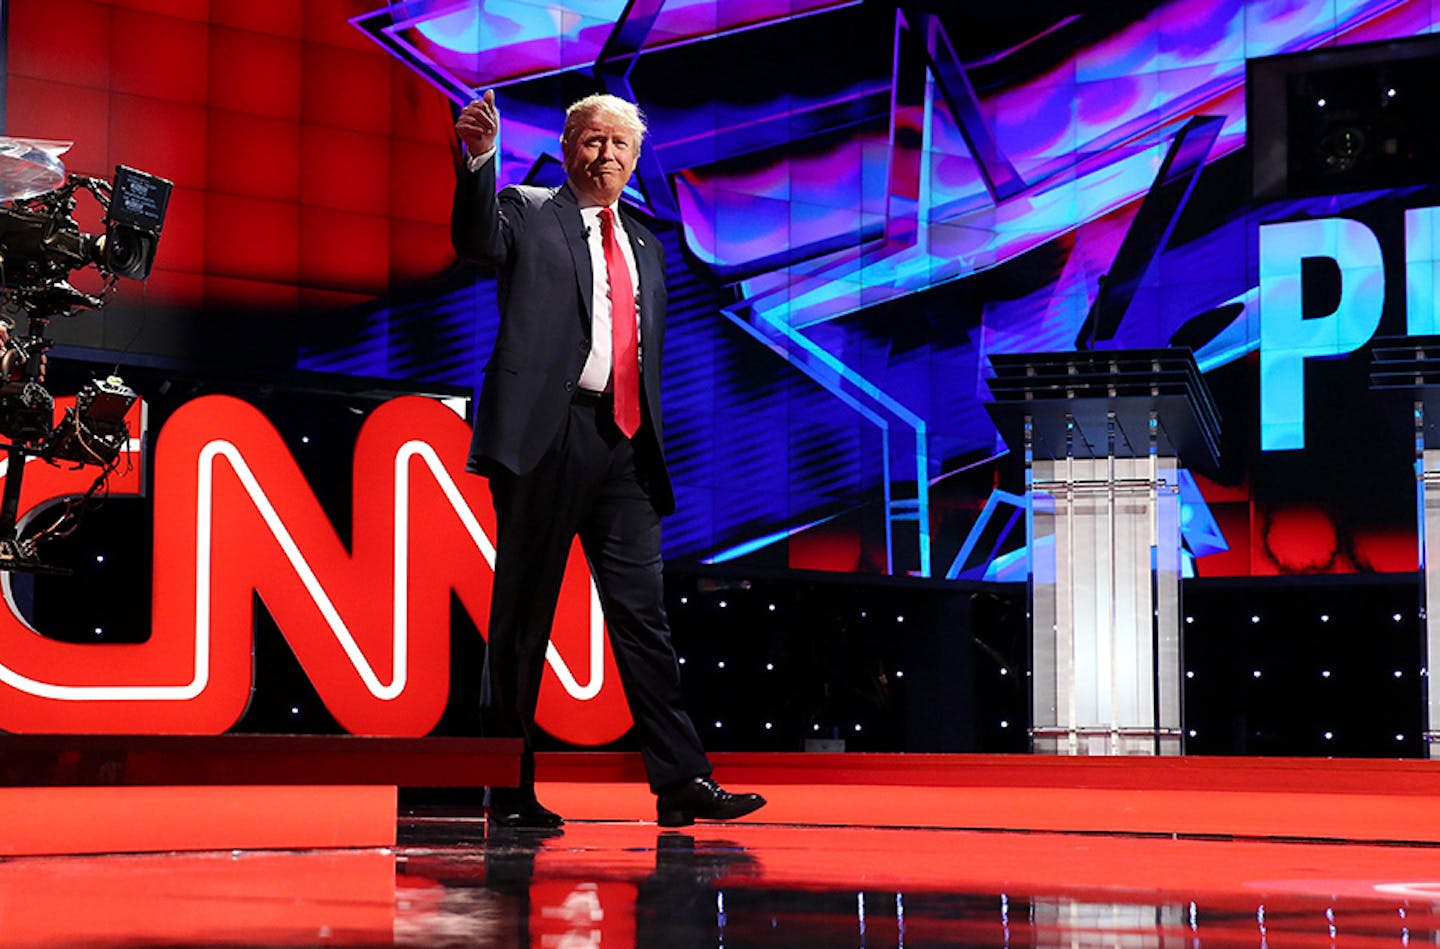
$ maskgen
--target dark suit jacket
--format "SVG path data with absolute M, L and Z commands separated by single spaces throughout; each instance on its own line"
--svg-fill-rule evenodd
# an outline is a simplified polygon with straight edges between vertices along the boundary
M 554 441 L 565 418 L 590 347 L 592 268 L 578 202 L 570 188 L 508 187 L 496 196 L 496 162 L 493 158 L 473 173 L 462 166 L 452 214 L 452 239 L 458 254 L 497 268 L 501 319 L 494 352 L 487 366 L 478 401 L 468 468 L 487 475 L 499 467 L 519 475 L 531 471 Z M 664 461 L 660 400 L 660 378 L 666 302 L 664 251 L 658 239 L 622 206 L 621 215 L 639 271 L 638 297 L 642 371 L 642 426 L 635 439 L 642 479 L 661 515 L 674 511 L 674 496 Z

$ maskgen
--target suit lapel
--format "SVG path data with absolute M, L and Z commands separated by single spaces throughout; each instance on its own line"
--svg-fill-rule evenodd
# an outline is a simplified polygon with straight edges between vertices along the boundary
M 590 334 L 590 328 L 593 317 L 593 276 L 590 254 L 586 239 L 585 230 L 578 203 L 568 186 L 562 186 L 555 191 L 551 205 L 573 260 L 579 294 L 584 303 L 584 331 L 587 339 Z
M 663 285 L 664 275 L 659 265 L 661 256 L 657 238 L 628 212 L 621 204 L 621 214 L 639 274 L 640 285 L 639 300 L 642 339 L 658 339 L 662 331 L 657 292 Z M 580 296 L 584 303 L 584 331 L 588 339 L 593 318 L 593 274 L 589 248 L 578 202 L 567 185 L 557 189 L 550 203 L 573 260 Z
M 632 215 L 624 211 L 622 206 L 622 216 L 640 278 L 640 292 L 639 297 L 642 341 L 647 338 L 654 340 L 659 329 L 657 321 L 659 308 L 656 295 L 657 289 L 663 285 L 664 275 L 658 265 L 659 251 L 656 238 Z

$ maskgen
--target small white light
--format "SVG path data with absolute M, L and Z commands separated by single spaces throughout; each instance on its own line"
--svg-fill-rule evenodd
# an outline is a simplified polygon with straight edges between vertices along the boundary
M 897 623 L 904 623 L 904 615 L 897 615 L 896 620 Z
M 1387 89 L 1386 94 L 1387 98 L 1394 98 L 1397 94 L 1397 90 L 1393 87 Z
M 1331 670 L 1323 670 L 1321 674 L 1323 678 L 1327 678 L 1331 677 Z
M 768 605 L 768 610 L 772 612 L 776 610 L 776 605 L 772 603 Z
M 1327 740 L 1333 740 L 1333 731 L 1325 731 L 1323 737 Z
M 867 612 L 863 611 L 859 614 L 861 618 L 867 618 Z
M 717 604 L 722 609 L 727 607 L 727 601 L 722 600 Z
M 766 663 L 766 671 L 774 671 L 774 663 Z
M 1318 99 L 1316 103 L 1318 107 L 1322 108 L 1326 107 L 1327 103 L 1327 99 L 1323 98 Z
M 103 628 L 98 626 L 94 628 L 94 635 L 103 635 Z
M 1194 620 L 1194 616 L 1187 616 L 1184 621 L 1188 624 L 1193 624 Z
M 95 557 L 97 563 L 103 563 L 105 559 L 104 555 L 100 554 Z
M 722 721 L 716 720 L 713 726 L 718 729 L 723 727 Z
M 302 436 L 301 439 L 302 444 L 308 444 L 310 440 L 308 436 Z
M 686 660 L 683 656 L 678 658 L 678 662 L 681 666 L 682 665 L 686 664 Z
M 812 728 L 813 731 L 819 731 L 820 727 L 819 724 L 815 724 Z
M 1260 621 L 1260 615 L 1252 615 L 1251 620 L 1252 624 L 1258 624 Z
M 1188 730 L 1188 737 L 1192 738 L 1197 737 L 1197 732 L 1193 729 Z
M 1401 670 L 1395 670 L 1392 675 L 1396 678 L 1400 678 L 1404 675 Z
M 1008 675 L 1008 669 L 1002 666 L 999 671 L 1000 675 L 1004 676 Z
M 1194 679 L 1194 674 L 1193 670 L 1187 670 L 1186 675 L 1186 679 Z
M 903 670 L 897 670 L 895 674 L 897 678 L 903 678 L 904 674 Z
M 297 707 L 292 706 L 290 710 L 292 715 L 298 715 L 301 710 Z
M 724 661 L 720 661 L 716 664 L 719 669 L 723 669 L 726 667 L 726 663 Z
M 1330 619 L 1329 614 L 1323 614 L 1319 617 L 1322 623 L 1328 623 Z
M 1402 614 L 1398 613 L 1392 614 L 1392 620 L 1399 623 L 1402 619 Z
M 1404 741 L 1404 735 L 1397 733 L 1395 736 L 1395 740 L 1400 741 Z
M 1252 672 L 1252 676 L 1257 679 L 1262 677 L 1262 673 L 1261 670 L 1255 670 Z
M 682 596 L 680 599 L 680 604 L 684 605 L 688 604 L 688 597 Z
M 1008 720 L 1001 720 L 999 724 L 1001 728 L 1008 728 Z
M 861 724 L 857 723 L 854 727 L 855 732 L 859 732 L 863 729 L 862 728 Z
M 766 722 L 764 726 L 766 730 L 772 730 L 773 726 L 771 722 Z

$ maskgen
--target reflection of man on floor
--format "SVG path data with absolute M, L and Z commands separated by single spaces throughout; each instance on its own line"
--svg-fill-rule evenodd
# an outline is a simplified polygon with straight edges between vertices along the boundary
M 723 840 L 696 840 L 692 835 L 678 832 L 662 832 L 657 836 L 655 870 L 638 884 L 635 908 L 636 946 L 663 946 L 669 949 L 705 949 L 726 944 L 723 922 L 717 920 L 716 893 L 730 883 L 763 883 L 764 871 L 760 860 L 739 843 Z
M 521 787 L 489 791 L 486 817 L 509 826 L 558 826 L 562 820 L 534 797 L 534 717 L 551 626 L 569 548 L 579 535 L 600 595 L 615 657 L 636 725 L 660 823 L 673 826 L 746 815 L 766 803 L 757 794 L 732 795 L 710 780 L 711 767 L 692 723 L 682 706 L 677 662 L 663 605 L 660 519 L 675 507 L 661 443 L 660 370 L 666 299 L 663 250 L 658 240 L 618 202 L 638 159 L 646 126 L 634 104 L 612 96 L 590 96 L 569 108 L 561 141 L 568 183 L 557 189 L 511 186 L 496 195 L 498 115 L 492 90 L 461 111 L 456 127 L 468 155 L 455 195 L 452 232 L 458 253 L 498 268 L 501 318 L 496 345 L 479 395 L 469 469 L 489 477 L 497 518 L 497 553 L 484 686 L 487 735 L 524 737 Z

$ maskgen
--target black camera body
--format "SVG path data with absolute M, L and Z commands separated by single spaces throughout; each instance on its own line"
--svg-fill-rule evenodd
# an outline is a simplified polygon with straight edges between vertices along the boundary
M 93 263 L 98 266 L 103 258 L 104 238 L 81 233 L 77 225 L 66 215 L 58 217 L 52 209 L 42 206 L 12 207 L 0 208 L 0 262 L 3 266 L 3 287 L 16 292 L 40 288 L 54 281 L 66 279 L 70 271 Z
M 119 164 L 112 184 L 101 179 L 73 175 L 58 189 L 0 207 L 0 291 L 19 304 L 33 309 L 35 304 L 60 311 L 77 307 L 100 308 L 104 299 L 58 291 L 71 271 L 93 265 L 109 278 L 146 279 L 152 270 L 173 184 L 168 180 Z M 105 233 L 98 235 L 83 234 L 73 216 L 77 190 L 88 190 L 105 209 Z

